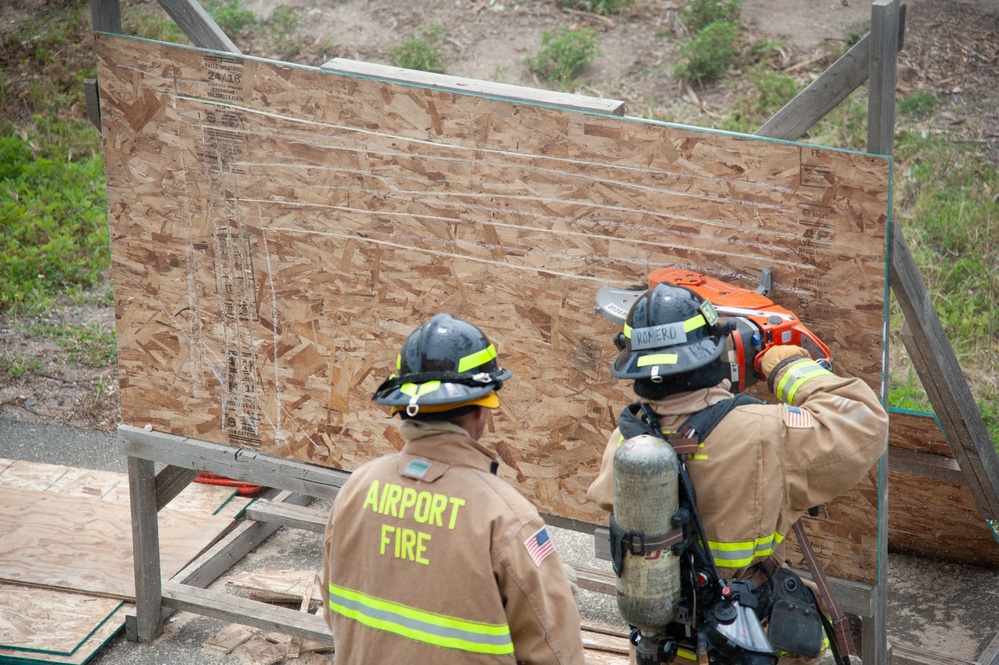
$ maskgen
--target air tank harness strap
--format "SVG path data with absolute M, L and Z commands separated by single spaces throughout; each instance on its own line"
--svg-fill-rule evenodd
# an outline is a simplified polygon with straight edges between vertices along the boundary
M 743 405 L 763 404 L 763 401 L 741 393 L 717 403 L 692 415 L 684 421 L 678 433 L 665 437 L 678 455 L 682 456 L 694 454 L 700 442 L 704 440 L 723 418 L 732 410 Z M 635 402 L 624 408 L 618 418 L 618 426 L 623 439 L 646 434 L 663 437 L 663 433 L 655 431 L 659 423 L 651 424 L 645 416 L 642 402 Z
M 683 541 L 683 528 L 677 528 L 663 534 L 647 535 L 642 531 L 624 531 L 617 523 L 612 513 L 609 520 L 610 531 L 610 544 L 613 569 L 619 578 L 623 573 L 623 564 L 625 552 L 638 556 L 648 555 L 671 547 Z

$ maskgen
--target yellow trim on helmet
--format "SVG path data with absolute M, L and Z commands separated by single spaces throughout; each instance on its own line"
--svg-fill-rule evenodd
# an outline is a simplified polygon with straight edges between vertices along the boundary
M 495 409 L 500 403 L 496 391 L 493 391 L 481 397 L 463 402 L 452 404 L 428 405 L 420 405 L 418 410 L 422 413 L 434 413 L 456 409 L 465 406 L 478 406 Z M 407 409 L 406 405 L 391 407 L 391 416 Z
M 497 354 L 494 345 L 490 344 L 488 347 L 464 357 L 459 360 L 457 371 L 460 373 L 474 369 L 496 358 Z
M 678 355 L 669 353 L 662 353 L 643 356 L 637 359 L 636 364 L 637 367 L 641 367 L 651 365 L 675 365 L 678 360 Z

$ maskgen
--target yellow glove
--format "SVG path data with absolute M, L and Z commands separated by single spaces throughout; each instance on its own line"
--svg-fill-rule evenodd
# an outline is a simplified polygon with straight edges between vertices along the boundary
M 773 346 L 766 351 L 761 362 L 761 368 L 765 379 L 769 379 L 770 374 L 777 365 L 788 358 L 798 357 L 811 358 L 810 354 L 804 349 L 798 346 L 787 345 L 781 346 Z

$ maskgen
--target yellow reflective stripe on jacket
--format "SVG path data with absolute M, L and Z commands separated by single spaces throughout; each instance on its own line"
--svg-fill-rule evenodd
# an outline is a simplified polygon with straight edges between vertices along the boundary
M 784 540 L 784 535 L 775 531 L 772 535 L 757 538 L 753 540 L 728 542 L 722 541 L 708 541 L 708 545 L 715 563 L 718 567 L 731 568 L 742 568 L 750 565 L 757 559 L 766 557 L 773 553 L 775 547 Z
M 481 350 L 464 357 L 459 360 L 457 372 L 461 373 L 476 368 L 497 357 L 497 354 L 494 345 L 490 344 L 487 348 Z
M 787 368 L 777 385 L 775 392 L 778 399 L 787 404 L 792 404 L 795 394 L 804 384 L 813 379 L 822 376 L 833 376 L 833 373 L 827 370 L 817 363 L 810 360 L 804 360 L 800 362 L 794 363 Z
M 413 383 L 407 383 L 400 386 L 399 390 L 404 394 L 411 396 L 422 396 L 436 390 L 440 387 L 441 383 L 440 381 L 432 381 L 427 383 L 418 385 Z
M 331 583 L 329 587 L 329 606 L 332 611 L 376 630 L 380 630 L 439 647 L 484 654 L 503 655 L 515 653 L 508 624 L 493 624 L 471 621 L 425 611 L 351 590 Z

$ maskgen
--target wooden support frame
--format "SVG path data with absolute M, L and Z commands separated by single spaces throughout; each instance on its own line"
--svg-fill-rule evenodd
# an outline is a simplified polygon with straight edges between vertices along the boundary
M 118 430 L 132 483 L 133 528 L 136 553 L 137 616 L 129 635 L 140 641 L 149 641 L 159 632 L 163 608 L 185 609 L 315 639 L 323 629 L 294 612 L 295 617 L 258 617 L 254 608 L 236 607 L 205 592 L 193 592 L 175 582 L 160 583 L 155 513 L 202 469 L 318 497 L 333 497 L 346 474 L 240 451 L 233 459 L 231 449 L 177 436 L 169 447 L 149 445 L 159 435 L 124 426 Z M 941 420 L 961 470 L 937 464 L 928 469 L 919 455 L 902 455 L 891 462 L 936 478 L 940 473 L 949 478 L 964 473 L 981 513 L 994 524 L 999 511 L 999 464 L 980 417 L 898 226 L 894 224 L 889 282 L 909 322 L 902 336 Z M 891 155 L 894 129 L 895 60 L 904 24 L 904 9 L 897 0 L 877 0 L 872 7 L 872 31 L 757 132 L 758 136 L 795 140 L 866 80 L 870 80 L 868 150 L 876 154 Z M 864 657 L 868 662 L 887 663 L 889 655 L 884 619 L 886 607 L 886 572 L 882 563 L 877 586 L 845 590 L 847 610 L 864 618 Z M 162 6 L 197 47 L 239 53 L 238 49 L 195 0 L 160 0 Z M 288 505 L 274 504 L 256 511 L 256 516 L 273 522 L 271 530 L 279 525 L 315 529 L 315 517 Z M 114 33 L 122 31 L 119 0 L 91 0 L 94 29 Z M 887 562 L 887 456 L 880 464 L 880 500 L 885 509 L 879 517 L 881 562 Z M 367 64 L 335 59 L 325 67 L 394 80 L 387 67 L 372 72 Z M 623 114 L 623 105 L 587 106 L 586 98 L 554 101 L 558 105 L 617 115 Z M 467 92 L 487 83 L 444 78 L 423 83 Z M 582 587 L 613 592 L 613 582 L 596 575 L 580 577 Z M 94 121 L 100 114 L 94 83 L 88 82 L 88 116 Z M 980 665 L 999 664 L 999 636 L 979 660 Z M 549 515 L 551 524 L 588 531 L 591 526 Z M 153 474 L 154 460 L 169 464 L 158 476 Z M 919 348 L 933 350 L 921 355 Z

